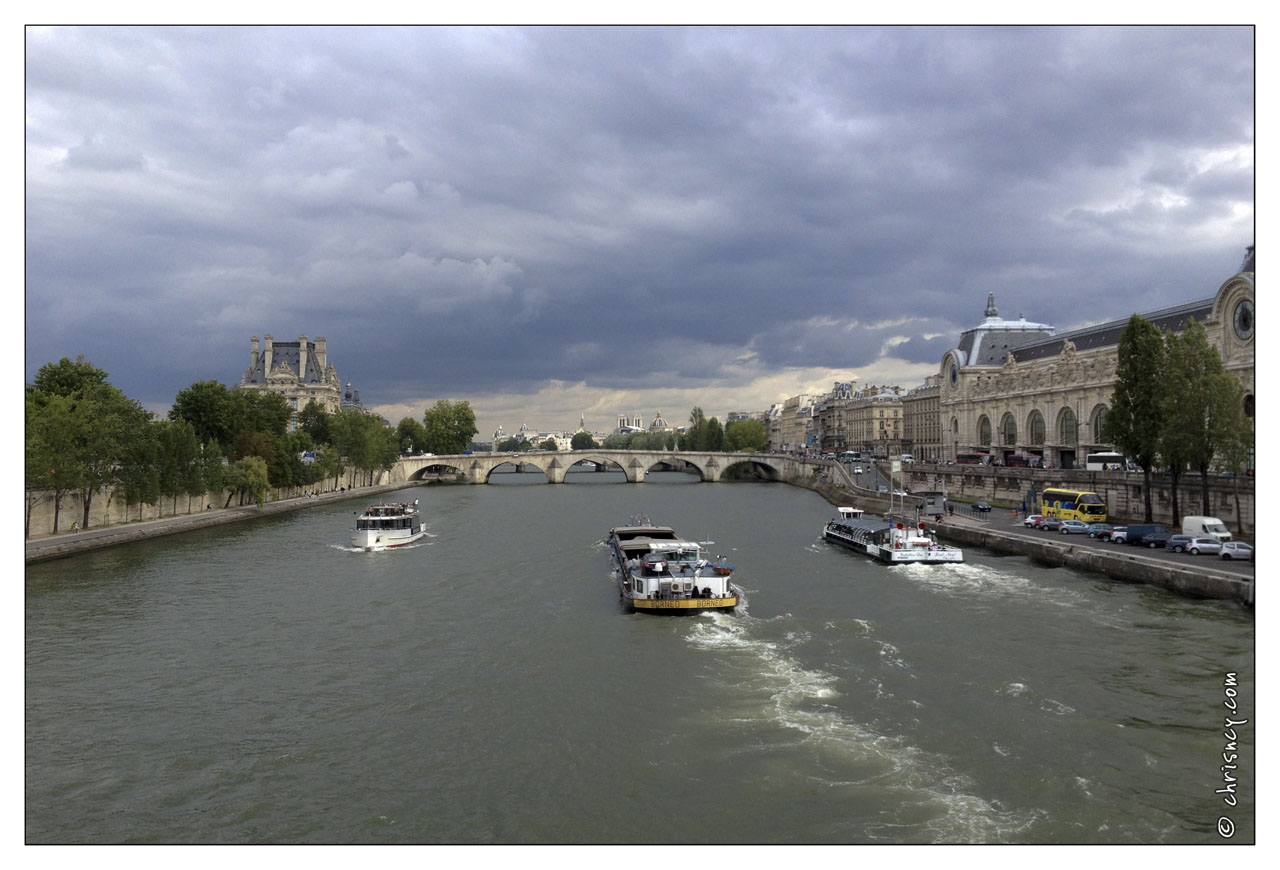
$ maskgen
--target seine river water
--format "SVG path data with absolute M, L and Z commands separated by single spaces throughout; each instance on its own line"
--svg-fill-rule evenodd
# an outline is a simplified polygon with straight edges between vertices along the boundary
M 822 542 L 819 529 L 835 510 L 814 493 L 776 483 L 704 483 L 666 472 L 629 486 L 619 473 L 587 473 L 551 487 L 539 473 L 496 475 L 491 486 L 410 487 L 387 498 L 420 501 L 431 536 L 410 549 L 362 554 L 348 548 L 356 502 L 340 503 L 29 566 L 26 571 L 25 828 L 28 843 L 1191 843 L 1254 842 L 1254 622 L 1238 604 L 1185 599 L 1156 589 L 974 549 L 959 566 L 885 567 Z M 603 537 L 638 513 L 704 542 L 736 563 L 747 602 L 733 615 L 660 617 L 622 612 Z M 1235 769 L 1223 770 L 1230 716 L 1237 720 Z

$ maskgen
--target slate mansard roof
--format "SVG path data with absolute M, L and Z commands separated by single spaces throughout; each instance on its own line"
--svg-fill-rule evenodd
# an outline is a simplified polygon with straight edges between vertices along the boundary
M 951 351 L 960 367 L 1003 365 L 1010 351 L 1017 363 L 1054 357 L 1061 353 L 1065 341 L 1071 340 L 1078 351 L 1117 346 L 1121 336 L 1129 321 L 1127 317 L 1057 334 L 1053 326 L 1020 320 L 1014 321 L 999 319 L 989 293 L 987 316 L 978 326 L 963 333 L 957 346 Z M 1152 312 L 1141 316 L 1158 327 L 1178 332 L 1188 319 L 1193 318 L 1203 323 L 1212 316 L 1216 298 L 1208 298 Z
M 1025 345 L 1014 351 L 1015 360 L 1020 362 L 1055 357 L 1061 353 L 1064 341 L 1071 340 L 1078 351 L 1117 346 L 1130 318 L 1127 317 L 1057 335 L 1051 340 Z M 1143 318 L 1158 327 L 1173 332 L 1180 332 L 1187 320 L 1193 318 L 1202 323 L 1209 319 L 1214 309 L 1215 299 L 1210 298 L 1144 314 Z
M 287 365 L 291 372 L 297 374 L 300 354 L 300 342 L 272 342 L 272 369 L 276 368 L 283 364 Z M 314 342 L 307 342 L 307 363 L 305 371 L 299 378 L 300 383 L 324 384 L 326 380 L 326 373 L 320 369 Z M 262 353 L 246 374 L 244 383 L 257 384 L 266 384 L 268 373 L 264 371 L 265 353 Z

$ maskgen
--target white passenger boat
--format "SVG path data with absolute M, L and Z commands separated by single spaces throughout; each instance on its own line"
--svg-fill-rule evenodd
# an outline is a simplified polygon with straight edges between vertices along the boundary
M 358 515 L 352 541 L 353 546 L 367 551 L 399 547 L 416 542 L 426 535 L 418 509 L 418 502 L 416 498 L 412 504 L 383 504 L 369 506 L 362 514 Z
M 830 542 L 853 549 L 887 564 L 928 563 L 963 563 L 963 552 L 960 548 L 940 543 L 935 534 L 929 531 L 923 522 L 913 527 L 900 523 L 894 524 L 880 518 L 864 519 L 861 510 L 840 506 L 838 518 L 828 521 L 823 530 L 823 537 Z
M 730 611 L 738 605 L 741 591 L 732 581 L 733 566 L 725 563 L 723 556 L 714 562 L 703 555 L 701 544 L 683 539 L 670 527 L 653 526 L 646 518 L 632 519 L 632 525 L 610 529 L 609 541 L 621 598 L 629 610 L 649 613 L 678 614 L 712 611 Z

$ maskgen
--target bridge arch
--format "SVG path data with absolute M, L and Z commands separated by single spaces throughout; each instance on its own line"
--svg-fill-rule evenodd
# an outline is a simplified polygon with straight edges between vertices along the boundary
M 406 482 L 419 482 L 427 479 L 433 475 L 449 472 L 465 476 L 466 470 L 462 463 L 450 459 L 433 464 L 424 464 L 415 470 L 406 469 Z
M 722 476 L 732 468 L 743 465 L 749 466 L 762 478 L 769 481 L 780 481 L 784 479 L 783 473 L 773 464 L 751 455 L 745 455 L 741 458 L 731 462 L 722 469 L 721 474 Z

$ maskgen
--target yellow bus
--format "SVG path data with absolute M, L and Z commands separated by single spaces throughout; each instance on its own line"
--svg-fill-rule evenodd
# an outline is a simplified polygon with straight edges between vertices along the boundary
M 1102 523 L 1107 521 L 1107 506 L 1105 500 L 1094 492 L 1054 488 L 1043 490 L 1041 496 L 1042 506 L 1041 511 L 1043 515 L 1063 519 L 1075 519 L 1090 523 Z

